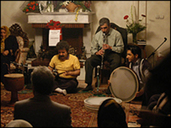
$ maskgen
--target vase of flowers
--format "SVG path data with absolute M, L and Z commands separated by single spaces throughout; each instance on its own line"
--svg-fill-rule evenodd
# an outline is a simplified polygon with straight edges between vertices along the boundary
M 29 1 L 26 5 L 22 11 L 26 13 L 32 12 L 36 13 L 40 13 L 39 7 L 39 3 L 36 1 Z
M 146 26 L 142 25 L 142 23 L 141 23 L 144 17 L 145 19 L 146 15 L 142 14 L 141 15 L 142 19 L 136 20 L 136 17 L 134 20 L 133 15 L 132 8 L 134 7 L 131 7 L 131 18 L 130 20 L 128 15 L 126 15 L 124 16 L 124 20 L 126 20 L 126 25 L 128 33 L 132 33 L 133 41 L 133 43 L 137 43 L 137 34 L 142 31 L 146 29 Z

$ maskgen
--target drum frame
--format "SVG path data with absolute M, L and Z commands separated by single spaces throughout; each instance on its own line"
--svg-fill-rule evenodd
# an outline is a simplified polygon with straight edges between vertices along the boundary
M 115 72 L 120 69 L 126 69 L 132 73 L 135 79 L 135 80 L 137 87 L 134 92 L 134 96 L 131 98 L 130 96 L 130 99 L 126 98 L 128 99 L 123 99 L 119 97 L 117 97 L 113 91 L 111 83 L 110 84 L 109 87 L 110 90 L 112 94 L 112 96 L 120 99 L 124 102 L 129 102 L 133 100 L 136 96 L 135 95 L 137 91 L 138 93 L 139 87 L 139 80 L 137 74 L 131 69 L 125 66 L 121 66 L 117 68 L 111 73 L 110 77 L 109 81 L 110 79 L 110 83 L 111 82 L 112 76 L 114 73 Z

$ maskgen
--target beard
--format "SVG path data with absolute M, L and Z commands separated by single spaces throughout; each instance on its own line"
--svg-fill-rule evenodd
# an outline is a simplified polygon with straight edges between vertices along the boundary
M 59 59 L 64 59 L 65 56 L 63 55 L 60 56 L 59 54 Z

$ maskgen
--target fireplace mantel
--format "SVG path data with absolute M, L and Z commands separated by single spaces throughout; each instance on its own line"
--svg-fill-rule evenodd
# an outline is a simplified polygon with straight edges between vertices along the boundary
M 77 18 L 77 20 L 75 20 L 76 16 L 76 12 L 48 12 L 46 13 L 27 13 L 28 17 L 28 23 L 47 23 L 51 20 L 53 19 L 55 21 L 59 21 L 63 24 L 88 24 L 92 22 L 92 15 L 96 13 L 92 12 L 79 12 Z
M 41 44 L 45 42 L 43 37 L 46 26 L 46 25 L 50 20 L 59 21 L 64 25 L 64 28 L 81 28 L 82 30 L 82 37 L 79 36 L 78 38 L 79 42 L 75 42 L 75 43 L 79 43 L 81 42 L 85 47 L 87 57 L 91 56 L 90 55 L 90 44 L 92 36 L 92 22 L 93 22 L 92 18 L 95 13 L 93 12 L 79 12 L 77 18 L 77 20 L 75 20 L 76 16 L 76 12 L 49 12 L 45 13 L 27 13 L 28 19 L 28 23 L 31 24 L 32 24 L 32 28 L 35 28 L 35 52 L 37 56 L 40 49 Z M 72 42 L 74 41 L 72 40 L 71 40 Z

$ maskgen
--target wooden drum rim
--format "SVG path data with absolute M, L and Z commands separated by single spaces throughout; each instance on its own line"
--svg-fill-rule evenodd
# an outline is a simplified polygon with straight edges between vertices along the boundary
M 139 81 L 138 77 L 135 72 L 131 69 L 125 66 L 121 66 L 117 68 L 111 73 L 110 78 L 111 79 L 109 79 L 111 83 L 110 84 L 109 88 L 113 96 L 120 99 L 124 102 L 128 102 L 134 99 L 135 97 L 136 92 L 138 92 L 139 86 Z M 116 85 L 115 81 L 113 84 L 112 81 L 114 78 L 117 80 L 116 77 L 120 76 L 119 75 L 115 77 L 114 76 L 113 78 L 113 74 L 119 70 L 122 69 L 129 72 L 131 77 L 134 78 L 135 88 L 133 92 L 130 97 L 128 95 L 127 98 L 125 98 L 121 97 L 127 93 L 123 94 L 122 92 L 121 95 L 118 96 L 116 93 L 116 86 L 117 88 L 118 86 L 118 90 L 124 88 L 126 84 L 127 84 L 129 83 L 124 83 L 123 87 L 120 87 L 123 85 L 119 85 L 123 82 L 123 78 L 125 77 L 120 78 L 121 80 L 121 82 Z M 122 90 L 123 92 L 125 91 L 126 93 L 127 89 Z M 119 95 L 120 93 L 121 92 L 117 92 Z M 114 88 L 115 86 L 115 90 Z
M 4 77 L 7 78 L 23 78 L 25 76 L 23 74 L 17 73 L 13 73 L 9 74 L 5 74 Z

